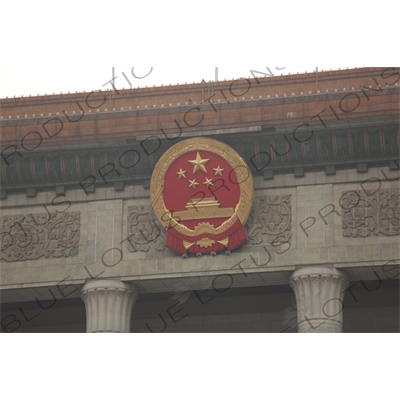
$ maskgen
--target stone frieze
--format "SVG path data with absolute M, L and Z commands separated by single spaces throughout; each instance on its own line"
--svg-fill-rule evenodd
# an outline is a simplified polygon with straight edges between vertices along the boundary
M 166 248 L 166 234 L 164 229 L 158 221 L 151 209 L 151 207 L 141 206 L 128 207 L 128 250 L 131 252 L 143 252 L 156 251 L 163 252 Z
M 352 191 L 344 192 L 341 199 L 343 230 L 343 237 L 352 238 L 375 236 L 396 236 L 400 235 L 400 189 L 384 189 L 375 192 L 361 191 Z
M 292 216 L 291 195 L 286 195 L 282 196 L 265 196 L 256 198 L 249 218 L 246 227 L 249 243 L 251 245 L 274 244 L 291 243 L 292 237 Z
M 66 212 L 62 213 L 48 213 L 8 216 L 0 217 L 0 226 L 1 230 L 0 237 L 1 259 L 8 262 L 17 262 L 43 259 L 55 259 L 73 257 L 79 255 L 80 229 L 80 212 Z

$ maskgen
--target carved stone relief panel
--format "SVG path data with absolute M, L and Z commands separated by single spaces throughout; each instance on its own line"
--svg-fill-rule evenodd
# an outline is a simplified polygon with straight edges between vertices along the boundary
M 370 236 L 395 236 L 400 235 L 400 189 L 384 189 L 375 192 L 359 191 L 354 191 L 344 192 L 341 199 L 343 230 L 343 236 L 355 238 L 360 237 L 364 238 Z
M 250 245 L 291 243 L 292 237 L 292 216 L 291 195 L 283 196 L 266 196 L 256 198 L 248 221 L 246 227 L 248 237 Z
M 80 229 L 80 212 L 48 213 L 10 216 L 0 217 L 0 226 L 1 230 L 0 237 L 1 259 L 10 262 L 18 262 L 30 260 L 67 258 L 79 255 Z
M 166 235 L 165 231 L 156 218 L 150 207 L 142 206 L 128 207 L 128 248 L 130 252 L 141 252 L 158 251 L 163 252 L 166 248 Z

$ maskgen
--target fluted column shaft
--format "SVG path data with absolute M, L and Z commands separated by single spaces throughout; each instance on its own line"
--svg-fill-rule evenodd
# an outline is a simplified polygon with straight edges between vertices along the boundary
M 86 306 L 87 326 L 87 333 L 130 333 L 131 318 L 133 307 L 138 298 L 138 294 L 132 285 L 116 280 L 95 280 L 87 282 L 82 291 L 82 298 Z
M 328 266 L 318 267 L 304 267 L 297 270 L 292 274 L 290 285 L 295 293 L 297 304 L 299 333 L 343 333 L 343 320 L 344 298 L 345 292 L 348 287 L 349 283 L 347 276 L 344 272 Z

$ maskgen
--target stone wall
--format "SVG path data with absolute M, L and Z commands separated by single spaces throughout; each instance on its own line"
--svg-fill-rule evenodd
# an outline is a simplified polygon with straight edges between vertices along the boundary
M 165 234 L 154 221 L 150 208 L 149 191 L 140 186 L 127 186 L 124 192 L 117 192 L 112 188 L 101 188 L 87 197 L 83 191 L 67 191 L 65 201 L 71 202 L 52 206 L 55 193 L 40 193 L 33 200 L 23 195 L 12 194 L 0 203 L 2 215 L 2 239 L 1 289 L 20 288 L 27 286 L 53 286 L 64 280 L 82 285 L 90 276 L 119 277 L 126 281 L 204 276 L 215 276 L 230 270 L 239 263 L 249 273 L 256 272 L 293 271 L 296 266 L 307 265 L 333 264 L 336 268 L 381 267 L 387 263 L 399 259 L 399 189 L 398 172 L 385 167 L 371 169 L 366 173 L 359 173 L 355 170 L 337 171 L 335 176 L 328 176 L 323 172 L 308 173 L 302 178 L 296 178 L 292 175 L 277 175 L 273 180 L 255 179 L 256 205 L 248 226 L 250 242 L 229 257 L 222 255 L 215 257 L 191 258 L 184 260 L 164 247 Z M 34 232 L 48 228 L 38 223 L 46 220 L 45 205 L 52 216 L 69 212 L 70 217 L 80 215 L 79 226 L 63 226 L 38 236 Z M 16 242 L 21 246 L 50 246 L 50 253 L 43 252 L 24 261 L 17 255 Z M 32 220 L 28 231 L 16 224 L 10 232 L 9 220 L 18 221 L 18 216 L 26 216 L 23 227 L 31 214 L 39 225 L 34 231 Z M 65 251 L 69 242 L 79 234 L 79 247 L 73 253 Z M 350 223 L 369 227 L 361 233 L 348 234 Z M 45 238 L 46 244 L 36 243 L 37 237 Z M 353 209 L 357 211 L 351 218 L 345 213 Z M 356 202 L 348 198 L 348 191 L 356 197 Z M 237 268 L 232 274 L 241 274 Z

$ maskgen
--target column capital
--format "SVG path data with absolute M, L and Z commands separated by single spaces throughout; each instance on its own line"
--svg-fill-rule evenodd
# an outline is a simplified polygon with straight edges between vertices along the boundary
M 297 302 L 298 320 L 300 333 L 342 333 L 344 301 L 344 295 L 349 284 L 349 280 L 345 272 L 337 269 L 332 265 L 327 265 L 323 266 L 304 266 L 298 267 L 291 277 L 290 281 L 290 285 L 295 293 Z
M 132 284 L 124 283 L 119 280 L 107 279 L 103 279 L 87 281 L 82 290 L 82 299 L 86 305 L 87 323 L 87 333 L 94 333 L 108 332 L 119 333 L 130 333 L 131 318 L 133 307 L 138 298 L 138 293 L 136 289 Z

